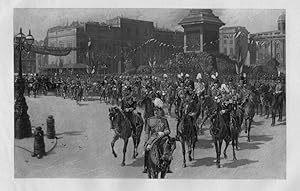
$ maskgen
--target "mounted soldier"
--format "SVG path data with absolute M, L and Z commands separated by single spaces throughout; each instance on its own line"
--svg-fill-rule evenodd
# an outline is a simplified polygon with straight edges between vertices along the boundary
M 203 82 L 201 73 L 198 73 L 196 77 L 196 80 L 198 80 L 194 83 L 195 91 L 196 94 L 199 98 L 204 96 L 205 94 L 205 83 Z
M 131 124 L 133 135 L 134 137 L 136 134 L 135 119 L 134 112 L 135 108 L 136 110 L 137 104 L 137 103 L 135 99 L 132 95 L 132 88 L 130 87 L 125 87 L 125 97 L 122 99 L 121 104 L 121 109 L 122 109 L 124 113 L 131 123 Z
M 194 82 L 190 79 L 190 75 L 188 74 L 186 74 L 185 77 L 185 81 L 184 82 L 185 86 L 191 89 L 192 90 L 194 90 Z
M 149 156 L 149 151 L 155 142 L 156 142 L 162 138 L 162 137 L 167 136 L 170 134 L 170 130 L 168 120 L 164 117 L 162 117 L 162 105 L 160 104 L 154 106 L 154 116 L 147 119 L 145 135 L 145 147 L 144 164 L 144 168 L 143 173 L 147 173 L 148 168 L 147 165 L 147 160 Z

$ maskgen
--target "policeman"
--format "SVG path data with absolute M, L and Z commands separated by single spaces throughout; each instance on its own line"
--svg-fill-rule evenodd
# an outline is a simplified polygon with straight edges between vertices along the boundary
M 149 151 L 155 142 L 156 142 L 161 138 L 170 134 L 170 130 L 168 120 L 164 117 L 162 117 L 162 110 L 161 105 L 155 105 L 154 110 L 154 116 L 147 119 L 145 135 L 145 147 L 144 164 L 144 168 L 143 173 L 146 173 L 148 168 L 147 167 L 147 159 L 149 155 Z
M 133 136 L 137 135 L 136 134 L 135 120 L 134 115 L 134 110 L 136 109 L 137 103 L 133 96 L 132 95 L 132 88 L 130 87 L 126 87 L 125 93 L 125 97 L 122 99 L 121 104 L 121 108 L 124 112 L 126 116 L 129 120 L 131 123 L 132 130 L 133 132 Z

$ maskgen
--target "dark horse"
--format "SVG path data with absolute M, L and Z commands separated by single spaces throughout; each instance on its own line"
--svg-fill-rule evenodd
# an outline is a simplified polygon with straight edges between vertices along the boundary
M 178 125 L 178 133 L 182 147 L 183 159 L 183 168 L 187 167 L 186 166 L 186 162 L 185 155 L 186 153 L 185 148 L 185 144 L 187 145 L 188 149 L 189 161 L 192 161 L 194 158 L 194 152 L 195 146 L 197 139 L 197 134 L 196 129 L 194 126 L 193 118 L 194 116 L 189 115 L 188 112 L 187 112 L 190 106 L 189 104 L 185 104 L 183 108 L 182 115 Z M 193 154 L 193 158 L 192 156 Z
M 248 133 L 247 138 L 249 143 L 250 141 L 250 133 L 251 127 L 255 113 L 255 96 L 256 96 L 254 92 L 251 92 L 248 97 L 248 98 L 245 99 L 244 103 L 242 103 L 242 105 L 244 108 L 244 115 L 245 133 L 249 132 Z
M 117 107 L 111 107 L 113 108 L 109 108 L 109 117 L 111 124 L 111 126 L 115 133 L 113 139 L 111 143 L 112 153 L 114 157 L 118 157 L 114 150 L 114 145 L 116 141 L 120 138 L 124 140 L 123 153 L 123 159 L 121 165 L 125 167 L 125 156 L 127 148 L 128 141 L 131 136 L 133 137 L 134 149 L 133 158 L 135 159 L 138 154 L 137 152 L 138 146 L 140 142 L 140 138 L 142 131 L 144 123 L 140 113 L 136 114 L 135 113 L 136 129 L 136 136 L 132 136 L 132 131 L 131 124 L 130 122 L 125 115 L 122 110 Z
M 76 86 L 75 89 L 75 97 L 76 103 L 80 102 L 82 100 L 83 92 L 83 88 L 80 84 L 80 86 Z
M 176 142 L 175 138 L 172 138 L 168 136 L 164 136 L 154 143 L 149 152 L 148 158 L 147 159 L 148 173 L 148 177 L 151 178 L 158 178 L 159 172 L 160 174 L 160 178 L 165 178 L 168 168 L 169 167 L 173 157 L 172 156 L 173 153 L 176 148 Z
M 282 121 L 283 111 L 283 107 L 285 98 L 285 94 L 286 93 L 282 92 L 277 94 L 275 93 L 273 94 L 272 99 L 272 121 L 271 126 L 275 126 L 275 121 L 277 110 L 279 114 L 279 116 L 278 121 L 280 122 Z
M 229 144 L 232 138 L 231 139 L 230 122 L 230 112 L 226 112 L 222 114 L 220 113 L 223 109 L 220 103 L 215 102 L 212 97 L 208 96 L 205 96 L 203 103 L 203 108 L 207 109 L 206 115 L 207 115 L 202 123 L 202 125 L 209 116 L 211 122 L 210 133 L 214 142 L 217 157 L 216 162 L 217 167 L 219 168 L 221 167 L 220 162 L 220 158 L 223 139 L 226 143 L 226 146 L 223 153 L 224 153 L 224 158 L 227 158 L 226 151 L 227 147 Z M 234 161 L 236 159 L 235 152 L 235 144 L 234 140 L 232 143 L 233 153 L 233 157 Z

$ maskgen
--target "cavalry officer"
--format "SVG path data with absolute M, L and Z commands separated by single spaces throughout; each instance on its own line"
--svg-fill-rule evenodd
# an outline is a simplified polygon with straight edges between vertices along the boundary
M 147 119 L 146 125 L 145 138 L 145 147 L 144 164 L 144 168 L 143 173 L 146 173 L 148 168 L 147 167 L 147 159 L 149 155 L 149 151 L 155 142 L 157 142 L 161 137 L 166 136 L 170 134 L 170 130 L 168 120 L 164 117 L 162 117 L 162 105 L 158 103 L 154 108 L 154 116 Z
M 188 74 L 185 75 L 185 80 L 184 85 L 192 90 L 194 90 L 194 82 L 190 79 L 190 75 Z
M 132 95 L 132 91 L 131 87 L 126 87 L 126 91 L 125 89 L 126 94 L 124 98 L 122 99 L 121 104 L 121 108 L 126 116 L 129 120 L 131 123 L 132 130 L 133 132 L 133 136 L 137 135 L 136 134 L 135 120 L 134 113 L 135 108 L 136 110 L 137 104 L 137 103 L 135 99 Z
M 201 73 L 198 73 L 196 77 L 196 81 L 197 80 L 194 85 L 195 89 L 196 96 L 197 95 L 200 99 L 200 97 L 204 97 L 205 93 L 205 85 L 203 81 L 202 82 L 202 77 Z

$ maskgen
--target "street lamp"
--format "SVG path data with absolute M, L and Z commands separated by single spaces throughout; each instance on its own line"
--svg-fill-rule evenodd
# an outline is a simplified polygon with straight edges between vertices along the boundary
M 31 36 L 31 32 L 29 29 L 29 33 L 26 37 L 22 32 L 22 28 L 20 28 L 20 32 L 15 36 L 16 50 L 18 51 L 19 55 L 19 67 L 18 76 L 15 83 L 16 98 L 15 105 L 15 109 L 14 113 L 15 117 L 15 138 L 20 139 L 33 136 L 32 135 L 31 130 L 31 124 L 29 119 L 29 115 L 27 113 L 28 108 L 24 95 L 25 84 L 25 80 L 22 75 L 22 60 L 21 56 L 23 51 L 29 52 L 34 41 L 34 39 L 32 35 Z

